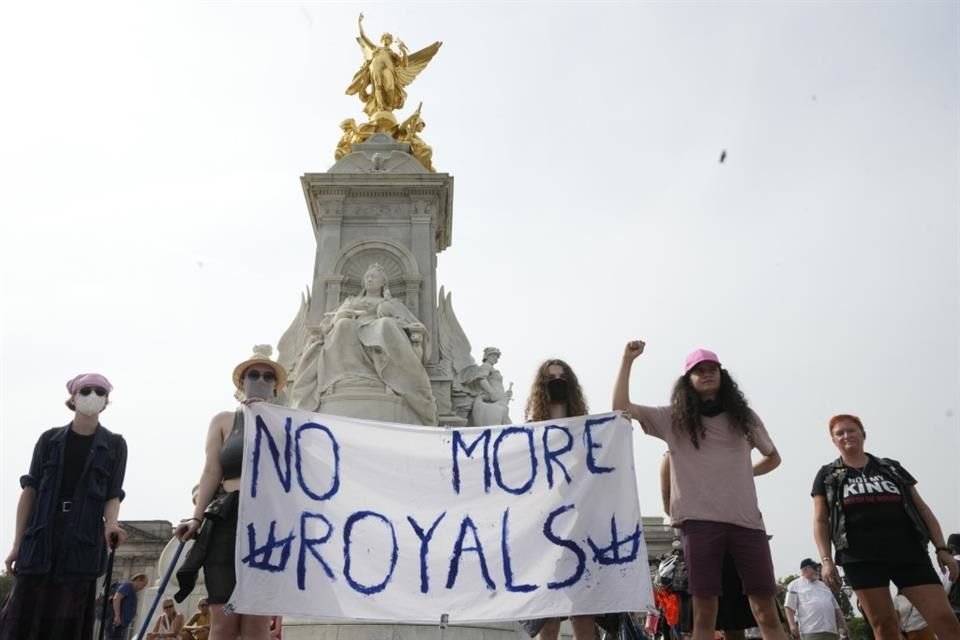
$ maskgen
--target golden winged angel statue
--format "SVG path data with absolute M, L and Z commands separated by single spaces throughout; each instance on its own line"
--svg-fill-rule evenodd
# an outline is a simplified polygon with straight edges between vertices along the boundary
M 399 53 L 392 48 L 393 36 L 385 32 L 381 37 L 379 46 L 375 45 L 365 34 L 362 27 L 363 13 L 358 18 L 359 34 L 357 41 L 361 48 L 365 60 L 361 68 L 355 75 L 346 92 L 347 96 L 357 94 L 364 105 L 363 111 L 371 117 L 378 112 L 395 110 L 403 108 L 407 93 L 404 88 L 411 83 L 433 58 L 443 43 L 438 41 L 412 54 L 408 54 L 408 50 L 405 44 L 398 40 Z

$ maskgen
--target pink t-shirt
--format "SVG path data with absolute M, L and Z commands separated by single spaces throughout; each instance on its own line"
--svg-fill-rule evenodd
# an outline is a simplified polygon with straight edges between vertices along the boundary
M 755 446 L 762 455 L 770 455 L 775 451 L 775 447 L 760 418 L 751 411 L 751 428 L 752 442 L 738 430 L 731 428 L 727 414 L 701 418 L 707 435 L 699 440 L 700 448 L 695 448 L 688 434 L 674 429 L 671 422 L 672 407 L 653 407 L 639 406 L 640 424 L 647 434 L 664 440 L 668 445 L 671 461 L 671 484 L 670 509 L 673 526 L 678 526 L 686 520 L 702 520 L 728 523 L 752 529 L 765 530 L 758 504 L 752 468 L 751 451 Z

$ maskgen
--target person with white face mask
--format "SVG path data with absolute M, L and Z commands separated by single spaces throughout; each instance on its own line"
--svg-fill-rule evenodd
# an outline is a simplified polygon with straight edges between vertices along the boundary
M 243 413 L 238 409 L 219 413 L 212 420 L 206 435 L 204 468 L 199 483 L 193 516 L 181 522 L 174 534 L 182 541 L 198 537 L 176 575 L 180 589 L 173 599 L 181 603 L 192 590 L 202 566 L 210 613 L 210 637 L 249 640 L 270 640 L 270 617 L 241 614 L 226 615 L 224 608 L 232 593 L 236 583 L 234 563 L 240 482 L 243 454 Z M 268 345 L 254 346 L 254 355 L 236 366 L 232 375 L 237 397 L 244 404 L 263 401 L 273 402 L 286 383 L 287 371 L 270 358 L 273 349 Z
M 17 506 L 13 547 L 5 560 L 6 571 L 16 576 L 10 596 L 0 612 L 0 638 L 87 640 L 92 637 L 97 577 L 105 572 L 108 544 L 120 545 L 128 535 L 118 524 L 120 502 L 124 496 L 123 485 L 127 455 L 126 441 L 100 424 L 99 417 L 108 404 L 112 386 L 105 376 L 97 373 L 85 373 L 74 377 L 66 384 L 69 395 L 65 405 L 74 413 L 73 420 L 65 426 L 46 430 L 36 444 L 28 473 L 20 477 L 22 492 Z

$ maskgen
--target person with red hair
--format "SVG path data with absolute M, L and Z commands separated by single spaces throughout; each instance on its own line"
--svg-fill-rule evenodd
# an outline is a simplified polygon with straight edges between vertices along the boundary
M 939 577 L 927 554 L 928 543 L 933 542 L 938 564 L 954 580 L 958 574 L 958 564 L 946 545 L 940 524 L 916 489 L 916 480 L 898 461 L 874 456 L 864 450 L 865 428 L 859 417 L 849 414 L 838 414 L 829 419 L 829 434 L 841 457 L 821 467 L 815 478 L 812 491 L 814 503 L 814 538 L 821 556 L 823 581 L 835 590 L 840 587 L 841 579 L 836 566 L 843 566 L 847 584 L 853 589 L 878 640 L 900 640 L 900 631 L 896 612 L 889 588 L 890 581 L 915 606 L 940 640 L 960 640 L 960 624 L 951 609 Z

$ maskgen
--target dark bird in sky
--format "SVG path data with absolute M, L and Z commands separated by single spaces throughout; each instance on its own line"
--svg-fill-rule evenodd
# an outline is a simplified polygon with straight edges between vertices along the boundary
M 725 161 L 727 154 L 726 150 L 722 150 L 721 154 L 720 155 L 719 162 L 722 163 Z

